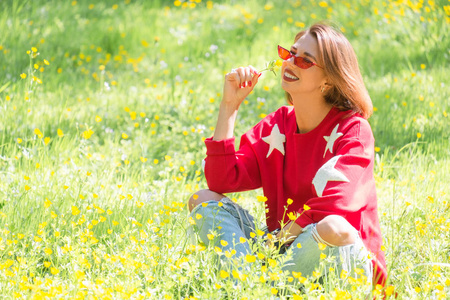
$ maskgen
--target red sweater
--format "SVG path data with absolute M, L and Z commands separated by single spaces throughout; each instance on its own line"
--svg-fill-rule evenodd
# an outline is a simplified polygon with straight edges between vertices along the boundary
M 318 222 L 328 215 L 341 215 L 360 233 L 365 245 L 374 255 L 372 260 L 374 265 L 374 283 L 384 284 L 386 277 L 386 270 L 384 254 L 381 250 L 382 241 L 377 211 L 377 199 L 373 174 L 374 154 L 374 139 L 369 123 L 361 116 L 333 108 L 316 128 L 306 134 L 298 134 L 295 113 L 292 106 L 284 106 L 266 117 L 249 131 L 242 136 L 239 150 L 235 151 L 234 138 L 214 142 L 212 138 L 206 139 L 207 154 L 205 165 L 205 175 L 210 190 L 220 193 L 237 192 L 256 189 L 262 187 L 266 200 L 266 221 L 270 232 L 279 228 L 282 220 L 286 224 L 289 220 L 287 214 L 293 212 L 299 215 L 295 222 L 304 228 L 309 224 Z M 292 204 L 288 205 L 287 199 L 293 199 Z M 305 204 L 310 208 L 304 211 Z

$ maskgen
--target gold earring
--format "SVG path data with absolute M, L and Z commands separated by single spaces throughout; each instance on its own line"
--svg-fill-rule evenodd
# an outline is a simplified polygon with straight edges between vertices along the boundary
M 321 93 L 323 93 L 325 88 L 324 85 L 321 90 Z

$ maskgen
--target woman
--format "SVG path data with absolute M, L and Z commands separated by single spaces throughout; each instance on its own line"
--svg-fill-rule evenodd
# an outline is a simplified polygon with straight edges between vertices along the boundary
M 381 247 L 382 240 L 377 212 L 377 201 L 373 174 L 374 152 L 374 138 L 367 119 L 372 114 L 372 104 L 363 82 L 353 48 L 343 34 L 328 25 L 319 23 L 297 34 L 290 50 L 278 46 L 279 56 L 284 60 L 281 69 L 283 88 L 291 105 L 282 107 L 268 116 L 241 137 L 240 149 L 235 152 L 233 130 L 239 106 L 256 85 L 260 74 L 251 66 L 237 68 L 225 76 L 224 91 L 214 136 L 206 140 L 207 156 L 205 163 L 205 175 L 209 188 L 195 193 L 189 200 L 189 208 L 194 215 L 199 214 L 203 216 L 201 225 L 196 228 L 201 239 L 208 245 L 207 234 L 216 229 L 220 239 L 228 242 L 217 245 L 227 250 L 233 247 L 239 256 L 251 252 L 247 243 L 242 243 L 241 237 L 248 238 L 254 228 L 253 219 L 250 214 L 221 194 L 256 189 L 262 187 L 266 198 L 266 220 L 269 233 L 278 230 L 277 238 L 292 249 L 293 257 L 283 269 L 310 275 L 320 262 L 320 243 L 327 245 L 326 253 L 337 257 L 338 268 L 354 273 L 353 266 L 357 265 L 364 270 L 364 275 L 375 283 L 385 284 L 386 276 L 385 260 Z

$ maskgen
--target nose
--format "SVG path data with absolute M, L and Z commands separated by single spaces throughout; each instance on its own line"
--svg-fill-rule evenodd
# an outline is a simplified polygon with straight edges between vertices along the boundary
M 291 56 L 289 59 L 285 60 L 284 59 L 284 63 L 288 66 L 291 67 L 295 66 L 294 61 L 294 57 L 296 56 Z

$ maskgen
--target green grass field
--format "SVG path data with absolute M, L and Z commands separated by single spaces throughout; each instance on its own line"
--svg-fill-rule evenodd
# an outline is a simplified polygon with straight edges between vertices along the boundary
M 247 258 L 247 272 L 221 272 L 215 263 L 217 249 L 203 247 L 186 236 L 189 222 L 186 201 L 193 192 L 207 186 L 200 166 L 205 154 L 203 140 L 212 135 L 221 98 L 224 74 L 234 67 L 250 64 L 261 70 L 268 61 L 277 59 L 276 45 L 290 46 L 297 32 L 319 20 L 333 20 L 354 46 L 365 82 L 376 110 L 370 120 L 376 140 L 376 175 L 380 217 L 390 278 L 385 291 L 388 296 L 397 294 L 399 299 L 446 299 L 450 297 L 450 171 L 450 134 L 448 117 L 450 102 L 450 1 L 335 0 L 273 1 L 174 1 L 153 0 L 81 1 L 6 0 L 0 2 L 0 292 L 6 299 L 252 299 L 364 299 L 364 287 L 360 279 L 332 279 L 319 286 L 313 278 L 280 273 L 282 263 L 272 259 L 268 265 L 261 267 L 262 252 Z M 235 132 L 237 138 L 263 117 L 286 103 L 279 77 L 266 72 L 253 92 L 241 107 Z M 257 199 L 262 191 L 230 195 L 263 221 L 264 207 Z M 377 297 L 382 293 L 379 286 L 373 293 Z M 303 291 L 298 290 L 299 281 L 304 284 Z

